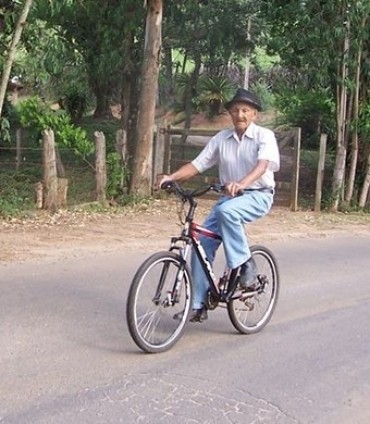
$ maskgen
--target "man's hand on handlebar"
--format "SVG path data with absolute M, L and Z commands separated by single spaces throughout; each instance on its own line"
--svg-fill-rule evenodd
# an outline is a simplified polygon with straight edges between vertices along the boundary
M 169 175 L 160 174 L 156 176 L 155 189 L 158 190 L 163 189 L 164 187 L 164 185 L 171 183 L 171 179 L 170 179 Z
M 230 196 L 233 197 L 240 195 L 244 188 L 242 185 L 237 182 L 230 182 L 225 185 L 225 193 Z

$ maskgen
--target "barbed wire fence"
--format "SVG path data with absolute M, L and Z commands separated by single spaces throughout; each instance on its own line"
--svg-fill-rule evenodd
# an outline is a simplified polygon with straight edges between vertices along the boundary
M 37 208 L 52 210 L 67 206 L 67 194 L 69 190 L 68 205 L 80 202 L 92 202 L 97 200 L 96 193 L 96 179 L 95 164 L 89 161 L 85 161 L 76 156 L 74 149 L 62 147 L 57 148 L 53 142 L 49 154 L 45 156 L 45 148 L 50 142 L 49 138 L 54 136 L 49 133 L 47 141 L 43 134 L 43 142 L 38 146 L 0 146 L 0 195 L 3 199 L 7 196 L 27 199 L 29 204 Z M 45 181 L 45 174 L 47 166 L 52 166 L 52 183 Z M 67 175 L 58 176 L 57 166 L 59 159 Z M 52 202 L 46 201 L 50 192 L 54 193 Z M 57 180 L 56 191 L 50 188 Z

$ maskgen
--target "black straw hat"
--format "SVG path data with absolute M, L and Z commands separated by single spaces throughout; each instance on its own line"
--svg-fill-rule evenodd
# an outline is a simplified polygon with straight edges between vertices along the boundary
M 243 88 L 239 88 L 236 93 L 234 97 L 230 101 L 225 103 L 225 107 L 228 111 L 231 108 L 234 103 L 241 102 L 250 105 L 259 111 L 263 110 L 262 109 L 262 106 L 260 101 L 256 95 L 249 91 Z

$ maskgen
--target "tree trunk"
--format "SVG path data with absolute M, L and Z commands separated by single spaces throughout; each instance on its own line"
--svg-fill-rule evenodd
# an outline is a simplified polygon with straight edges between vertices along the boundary
M 103 78 L 93 72 L 88 72 L 89 84 L 94 94 L 96 102 L 93 118 L 110 118 L 112 115 L 110 107 L 111 89 L 111 85 L 109 80 L 109 76 Z M 93 62 L 87 58 L 87 63 L 89 63 L 89 66 L 93 66 Z
M 350 166 L 348 175 L 347 184 L 345 195 L 345 203 L 349 205 L 351 201 L 353 196 L 354 188 L 358 158 L 358 137 L 357 128 L 354 128 L 351 139 L 350 162 Z M 354 106 L 356 110 L 356 102 L 357 104 L 357 112 L 354 112 L 353 120 L 357 123 L 358 115 L 358 99 L 357 99 Z M 357 113 L 357 117 L 355 116 Z
M 244 88 L 248 90 L 249 88 L 249 84 L 250 64 L 250 59 L 251 51 L 249 43 L 250 43 L 251 35 L 251 22 L 252 24 L 251 16 L 249 16 L 247 22 L 247 39 L 248 45 L 246 51 L 245 62 L 244 83 Z
M 166 105 L 171 105 L 173 101 L 174 96 L 173 77 L 173 72 L 172 65 L 173 67 L 172 54 L 172 49 L 169 45 L 168 47 L 164 48 L 164 61 L 165 77 L 164 88 L 163 92 L 164 96 L 163 103 Z
M 16 25 L 15 30 L 12 41 L 9 48 L 6 61 L 4 65 L 1 79 L 0 92 L 0 118 L 1 116 L 7 88 L 12 66 L 14 59 L 16 51 L 16 46 L 20 40 L 23 29 L 27 19 L 28 14 L 32 4 L 32 0 L 25 0 L 24 4 L 23 9 L 19 18 Z
M 362 188 L 359 201 L 359 206 L 360 208 L 364 208 L 366 204 L 366 201 L 368 196 L 370 185 L 370 153 L 367 159 L 367 170 L 364 182 Z
M 52 130 L 48 129 L 43 131 L 43 173 L 44 195 L 44 203 L 43 201 L 44 208 L 48 210 L 53 213 L 58 209 L 58 184 L 56 163 L 55 144 L 54 134 Z
M 110 96 L 107 89 L 105 87 L 99 86 L 95 83 L 94 95 L 95 93 L 96 101 L 96 107 L 94 113 L 94 118 L 100 118 L 111 117 L 110 102 Z
M 362 48 L 363 44 L 361 38 L 358 48 L 356 64 L 355 89 L 353 100 L 353 114 L 352 118 L 355 123 L 355 127 L 353 130 L 351 142 L 351 157 L 350 168 L 348 177 L 347 188 L 345 195 L 345 202 L 349 204 L 351 202 L 353 195 L 355 182 L 356 172 L 358 160 L 358 137 L 357 124 L 359 113 L 359 104 L 360 84 L 361 70 L 362 52 Z M 365 28 L 367 17 L 368 16 L 364 16 L 361 22 L 361 29 Z
M 67 203 L 68 185 L 68 179 L 66 178 L 57 178 L 57 203 L 58 209 L 67 207 Z
M 16 170 L 18 171 L 20 167 L 22 154 L 22 145 L 21 130 L 22 129 L 18 128 L 16 130 Z
M 340 202 L 342 198 L 342 190 L 344 186 L 345 178 L 345 166 L 347 153 L 346 136 L 347 100 L 347 88 L 345 84 L 348 74 L 348 66 L 349 34 L 349 24 L 347 21 L 347 29 L 344 41 L 342 65 L 338 73 L 340 80 L 337 84 L 337 148 L 334 172 L 333 175 L 333 196 L 334 200 L 331 209 L 334 213 L 338 210 Z
M 65 169 L 62 160 L 60 152 L 58 148 L 56 147 L 55 146 L 56 158 L 56 164 L 58 177 L 63 178 L 65 178 Z
M 201 64 L 201 57 L 198 51 L 197 53 L 196 51 L 194 59 L 195 63 L 195 67 L 193 71 L 186 87 L 185 98 L 185 118 L 184 131 L 180 141 L 181 144 L 185 144 L 188 135 L 188 131 L 191 125 L 192 109 L 192 100 L 196 92 L 196 86 L 198 81 Z
M 155 111 L 158 83 L 158 79 L 160 63 L 161 41 L 161 33 L 163 4 L 162 0 L 147 0 L 147 14 L 144 53 L 137 121 L 137 142 L 135 158 L 135 162 L 131 184 L 131 192 L 143 196 L 147 196 L 151 194 L 152 180 L 152 157 L 153 129 L 155 117 Z
M 127 59 L 123 71 L 122 104 L 121 123 L 126 142 L 124 164 L 128 166 L 129 172 L 132 176 L 134 163 L 133 160 L 135 153 L 135 148 L 136 136 L 135 138 L 137 115 L 137 101 L 136 103 L 138 88 L 138 73 L 135 67 L 136 66 L 135 61 L 131 58 L 136 47 L 134 45 L 134 35 L 130 34 L 129 36 L 126 36 L 125 45 L 125 50 L 124 54 Z
M 96 183 L 96 198 L 99 203 L 103 205 L 107 205 L 106 191 L 107 181 L 106 158 L 106 141 L 104 133 L 97 131 L 94 133 L 95 143 L 95 161 Z
M 127 127 L 127 138 L 126 151 L 127 155 L 126 158 L 126 162 L 130 171 L 131 179 L 134 172 L 135 162 L 135 157 L 137 138 L 136 134 L 137 128 L 138 112 L 138 107 L 137 100 L 139 96 L 138 79 L 136 75 L 135 75 L 132 82 L 130 86 L 130 104 L 128 116 Z

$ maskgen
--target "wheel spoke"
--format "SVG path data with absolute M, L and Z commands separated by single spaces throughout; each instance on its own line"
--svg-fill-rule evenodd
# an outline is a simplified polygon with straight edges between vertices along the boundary
M 153 328 L 154 319 L 155 319 L 157 312 L 158 311 L 152 311 L 144 314 L 139 317 L 138 318 L 138 328 L 143 335 L 147 338 L 150 329 Z M 158 320 L 157 318 L 157 322 L 158 324 Z

